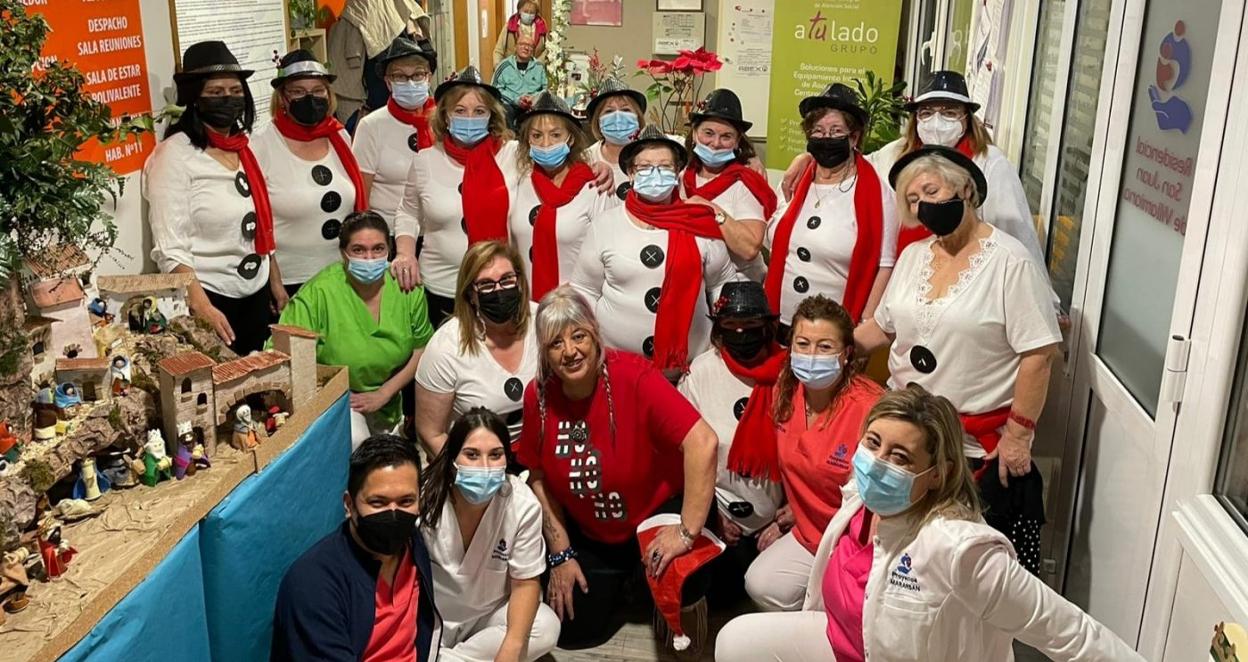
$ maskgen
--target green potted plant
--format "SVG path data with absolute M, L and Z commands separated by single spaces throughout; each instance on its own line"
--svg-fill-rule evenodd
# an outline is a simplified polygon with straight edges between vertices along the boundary
M 863 78 L 851 79 L 870 118 L 868 130 L 861 147 L 864 154 L 868 154 L 899 138 L 906 112 L 904 106 L 907 100 L 903 93 L 906 85 L 905 81 L 898 81 L 890 85 L 872 71 L 867 70 Z
M 315 0 L 289 0 L 288 5 L 288 14 L 292 36 L 298 36 L 297 33 L 315 27 L 318 11 Z

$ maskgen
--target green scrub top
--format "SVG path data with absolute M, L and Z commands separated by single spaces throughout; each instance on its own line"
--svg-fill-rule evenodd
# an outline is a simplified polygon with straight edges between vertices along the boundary
M 379 322 L 375 321 L 362 300 L 350 284 L 343 263 L 336 262 L 325 268 L 301 287 L 282 312 L 279 323 L 307 329 L 318 333 L 317 360 L 319 364 L 348 366 L 351 392 L 369 392 L 379 388 L 409 361 L 413 352 L 427 344 L 434 331 L 429 321 L 424 291 L 422 287 L 405 294 L 387 271 L 381 294 Z M 400 391 L 378 413 L 389 425 L 398 424 L 402 415 Z

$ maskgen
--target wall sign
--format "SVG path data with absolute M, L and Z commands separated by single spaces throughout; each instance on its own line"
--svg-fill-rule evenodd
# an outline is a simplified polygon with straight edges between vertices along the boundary
M 676 55 L 682 50 L 696 50 L 705 44 L 705 14 L 701 12 L 654 12 L 653 17 L 653 53 L 661 55 Z
M 85 90 L 91 97 L 110 106 L 114 118 L 144 114 L 152 111 L 139 0 L 58 0 L 57 2 L 27 3 L 29 12 L 42 14 L 51 27 L 44 49 L 44 57 L 71 63 L 86 76 Z M 76 157 L 83 160 L 106 164 L 119 174 L 126 174 L 140 169 L 154 145 L 154 137 L 150 133 L 121 143 L 102 145 L 95 141 L 86 144 Z

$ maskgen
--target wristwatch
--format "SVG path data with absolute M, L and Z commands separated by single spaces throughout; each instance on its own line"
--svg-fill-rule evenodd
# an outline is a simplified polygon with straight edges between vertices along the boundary
M 715 213 L 714 218 L 717 224 L 720 226 L 724 225 L 727 219 L 727 215 L 721 210 L 716 210 Z

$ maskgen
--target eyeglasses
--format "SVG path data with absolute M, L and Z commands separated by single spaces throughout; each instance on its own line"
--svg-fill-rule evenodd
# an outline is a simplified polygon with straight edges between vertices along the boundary
M 410 75 L 394 74 L 386 76 L 386 79 L 393 83 L 406 84 L 406 83 L 428 81 L 432 73 L 428 71 L 420 71 Z
M 931 108 L 924 108 L 917 111 L 916 115 L 919 120 L 928 120 L 938 114 L 945 119 L 953 121 L 959 121 L 965 118 L 967 114 L 964 109 L 956 108 L 945 108 L 941 109 Z
M 637 176 L 651 176 L 657 172 L 663 172 L 674 173 L 675 171 L 674 167 L 663 165 L 639 165 L 634 169 Z
M 291 100 L 296 100 L 304 98 L 308 96 L 313 96 L 321 98 L 328 98 L 329 93 L 327 88 L 321 88 L 314 90 L 309 90 L 301 88 L 286 90 L 286 96 Z
M 845 129 L 834 129 L 830 131 L 820 128 L 816 128 L 811 131 L 809 138 L 826 138 L 839 139 L 848 137 L 851 133 Z
M 473 289 L 479 294 L 488 294 L 499 290 L 510 289 L 518 286 L 518 276 L 514 271 L 503 275 L 499 280 L 492 280 L 486 279 L 478 280 L 473 283 Z

